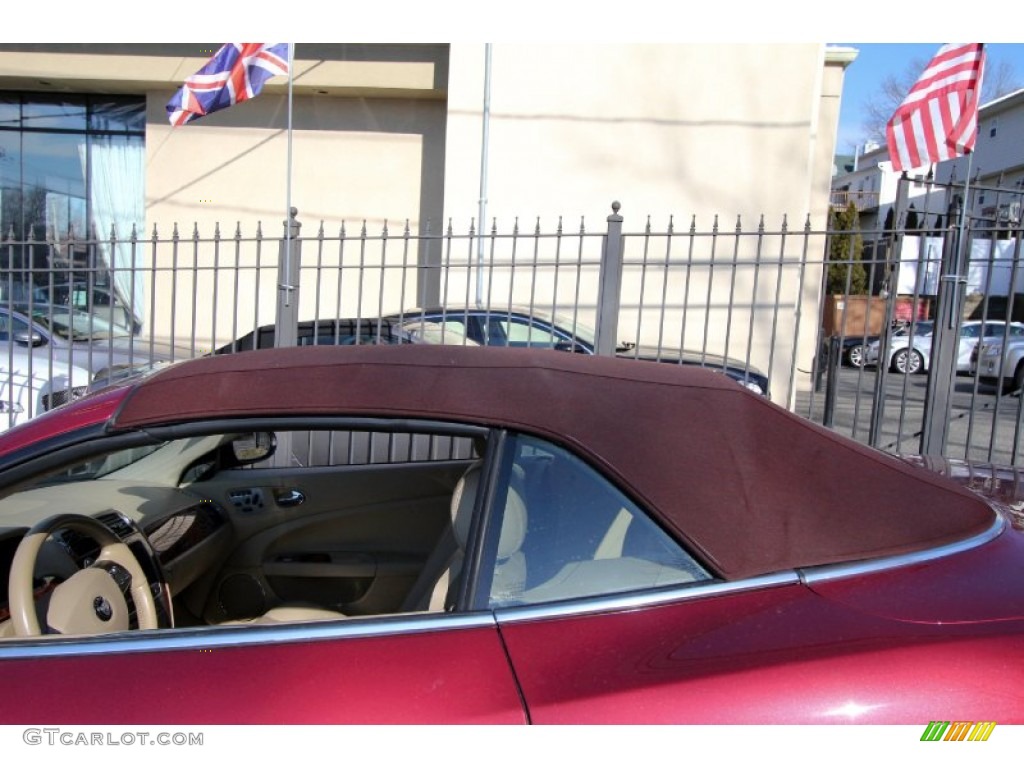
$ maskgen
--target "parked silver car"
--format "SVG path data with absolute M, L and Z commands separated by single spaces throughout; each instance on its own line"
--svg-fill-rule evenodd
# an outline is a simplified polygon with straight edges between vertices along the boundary
M 90 380 L 89 372 L 77 366 L 71 366 L 58 360 L 50 360 L 44 352 L 26 349 L 15 345 L 6 347 L 0 344 L 0 432 L 20 424 L 42 413 L 77 399 L 86 393 Z
M 164 344 L 135 336 L 125 329 L 106 322 L 102 317 L 70 308 L 47 305 L 33 309 L 31 315 L 8 307 L 0 307 L 0 346 L 5 342 L 35 349 L 45 349 L 49 358 L 62 363 L 86 369 L 93 376 L 108 376 L 117 371 L 159 362 L 169 362 L 196 357 L 196 353 L 188 348 Z
M 930 358 L 934 327 L 933 321 L 920 321 L 892 334 L 887 352 L 884 356 L 880 353 L 880 340 L 876 340 L 868 345 L 865 355 L 865 364 L 876 365 L 882 360 L 895 372 L 910 374 L 927 371 L 931 364 Z M 956 368 L 957 373 L 970 373 L 972 354 L 980 341 L 1002 339 L 1007 325 L 1004 321 L 966 320 L 962 323 L 958 345 Z M 1024 323 L 1011 322 L 1008 336 L 1015 337 L 1024 337 Z

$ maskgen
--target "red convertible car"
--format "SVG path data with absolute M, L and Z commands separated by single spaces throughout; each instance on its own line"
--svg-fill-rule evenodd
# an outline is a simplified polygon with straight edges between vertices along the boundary
M 530 350 L 428 346 L 330 346 L 255 351 L 183 362 L 69 404 L 0 436 L 0 679 L 0 722 L 81 724 L 424 723 L 926 724 L 941 719 L 1024 724 L 1024 541 L 1019 503 L 1004 495 L 989 499 L 929 469 L 861 446 L 794 416 L 728 379 L 703 369 Z

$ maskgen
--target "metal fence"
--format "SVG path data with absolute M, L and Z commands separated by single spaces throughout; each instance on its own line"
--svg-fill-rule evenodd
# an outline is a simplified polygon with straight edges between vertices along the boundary
M 1021 459 L 1023 365 L 1024 337 L 1024 273 L 1020 269 L 1022 229 L 1018 215 L 1021 191 L 903 177 L 888 221 L 857 233 L 864 240 L 866 257 L 862 262 L 871 296 L 844 296 L 832 302 L 832 333 L 825 329 L 813 387 L 797 408 L 800 413 L 883 450 L 1017 464 Z M 868 367 L 850 366 L 849 351 L 867 349 Z M 849 232 L 829 232 L 830 241 L 851 236 Z
M 806 417 L 885 450 L 1017 462 L 1023 419 L 1019 398 L 974 376 L 952 374 L 955 340 L 965 320 L 1014 318 L 1021 234 L 1018 223 L 1002 220 L 997 228 L 969 220 L 966 228 L 906 226 L 906 194 L 895 223 L 854 233 L 866 245 L 862 261 L 829 259 L 835 240 L 855 235 L 800 221 L 684 220 L 629 222 L 616 205 L 596 229 L 583 222 L 493 223 L 484 230 L 403 223 L 400 227 L 319 223 L 314 233 L 303 233 L 296 211 L 278 234 L 242 233 L 160 231 L 87 239 L 0 241 L 0 289 L 7 346 L 0 353 L 10 372 L 0 398 L 9 421 L 16 424 L 81 392 L 153 361 L 177 360 L 226 349 L 269 325 L 277 344 L 297 344 L 299 323 L 323 319 L 373 319 L 426 306 L 485 307 L 497 314 L 517 310 L 564 317 L 571 330 L 593 329 L 593 350 L 603 354 L 646 348 L 665 361 L 691 360 L 721 367 L 723 358 L 768 377 L 772 400 Z M 884 364 L 866 368 L 843 364 L 852 341 L 886 350 L 899 341 L 890 330 L 900 319 L 912 319 L 910 343 L 924 338 L 922 321 L 940 318 L 934 352 L 923 374 L 895 374 Z M 847 282 L 835 297 L 827 294 L 830 267 L 846 268 Z M 852 277 L 857 266 L 865 270 L 867 287 L 857 292 Z M 857 325 L 858 301 L 868 309 Z M 71 328 L 71 339 L 49 333 Z M 19 319 L 38 323 L 26 332 Z

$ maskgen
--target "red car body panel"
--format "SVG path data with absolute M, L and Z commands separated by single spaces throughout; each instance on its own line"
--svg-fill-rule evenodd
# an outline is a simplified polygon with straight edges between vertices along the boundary
M 728 595 L 720 595 L 637 610 L 619 610 L 597 615 L 518 621 L 498 620 L 533 723 L 822 724 L 920 724 L 939 718 L 1024 723 L 1024 619 L 1000 618 L 950 626 L 938 621 L 903 621 L 865 612 L 859 604 L 880 595 L 907 615 L 921 614 L 921 603 L 935 607 L 935 597 L 912 582 L 906 591 L 897 573 L 837 581 L 815 592 L 800 583 Z M 956 588 L 970 570 L 966 562 L 962 574 L 945 579 L 938 568 L 931 569 L 932 590 L 957 600 Z M 976 582 L 963 588 L 984 595 Z M 996 600 L 1002 590 L 995 586 L 990 592 Z
M 123 386 L 97 393 L 87 398 L 40 415 L 3 433 L 0 437 L 0 456 L 6 456 L 14 453 L 21 449 L 52 439 L 79 429 L 104 423 L 114 415 L 130 391 L 129 387 Z
M 521 700 L 497 631 L 491 626 L 383 636 L 147 652 L 115 652 L 29 659 L 0 659 L 0 678 L 8 695 L 0 696 L 0 722 L 11 724 L 59 723 L 64 724 L 354 724 L 369 723 L 434 724 L 521 724 L 526 722 Z
M 894 570 L 867 574 L 855 578 L 837 579 L 813 585 L 814 591 L 832 600 L 849 606 L 855 611 L 907 622 L 940 624 L 944 626 L 978 624 L 1000 625 L 1008 632 L 1012 623 L 1024 623 L 1024 595 L 1019 587 L 1024 583 L 1024 534 L 1017 526 L 1008 526 L 1002 535 L 984 545 L 957 554 Z

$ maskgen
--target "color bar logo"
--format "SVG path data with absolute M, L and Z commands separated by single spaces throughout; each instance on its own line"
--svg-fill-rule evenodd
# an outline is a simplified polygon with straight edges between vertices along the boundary
M 987 741 L 997 723 L 985 721 L 980 722 L 968 721 L 931 721 L 921 737 L 920 741 Z

